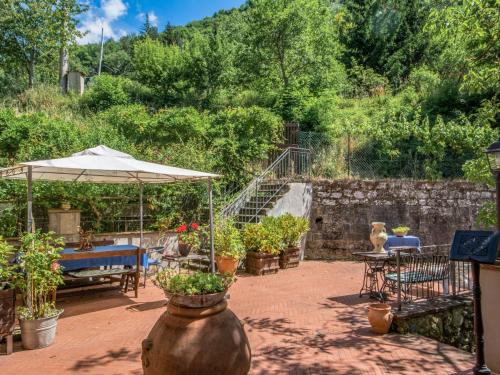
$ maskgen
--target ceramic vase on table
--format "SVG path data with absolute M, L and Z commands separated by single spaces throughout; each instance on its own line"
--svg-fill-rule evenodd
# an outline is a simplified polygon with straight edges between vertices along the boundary
M 371 222 L 372 228 L 370 236 L 370 240 L 374 247 L 373 252 L 381 253 L 385 251 L 383 247 L 388 238 L 384 222 Z

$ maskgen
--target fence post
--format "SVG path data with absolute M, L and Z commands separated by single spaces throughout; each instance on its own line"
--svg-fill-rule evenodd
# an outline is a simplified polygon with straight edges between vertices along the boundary
M 456 266 L 455 261 L 450 261 L 451 282 L 452 290 L 452 295 L 455 296 L 456 296 L 457 292 L 456 287 Z
M 397 277 L 397 301 L 398 311 L 401 311 L 401 285 L 400 274 L 401 276 L 400 263 L 400 255 L 401 249 L 395 249 L 396 251 L 396 257 Z
M 255 223 L 259 222 L 258 221 L 257 218 L 259 206 L 259 199 L 258 192 L 259 180 L 257 177 L 255 187 Z M 251 220 L 248 221 L 251 222 Z
M 350 168 L 351 148 L 351 142 L 350 133 L 348 133 L 348 137 L 347 154 L 347 176 L 349 180 L 351 175 Z

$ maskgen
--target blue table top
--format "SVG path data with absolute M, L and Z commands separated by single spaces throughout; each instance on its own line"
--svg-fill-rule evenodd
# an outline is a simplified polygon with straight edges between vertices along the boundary
M 106 246 L 97 246 L 93 249 L 88 251 L 82 251 L 85 253 L 86 257 L 82 259 L 68 260 L 59 260 L 59 262 L 63 268 L 64 271 L 70 271 L 85 268 L 105 266 L 135 266 L 137 262 L 137 259 L 135 255 L 120 255 L 119 251 L 135 250 L 139 247 L 132 245 L 108 245 Z M 92 257 L 92 255 L 101 252 L 105 252 L 107 251 L 117 251 L 118 254 L 101 258 Z M 62 255 L 73 254 L 80 254 L 83 252 L 73 249 L 75 248 L 65 248 L 61 253 Z M 147 253 L 145 253 L 140 258 L 140 264 L 147 267 L 148 263 Z
M 392 247 L 406 246 L 413 247 L 420 249 L 421 244 L 420 242 L 420 238 L 416 236 L 412 236 L 408 235 L 406 236 L 400 237 L 393 235 L 389 235 L 387 241 L 384 246 L 386 250 Z
M 139 247 L 138 246 L 132 245 L 108 245 L 104 246 L 97 246 L 91 250 L 85 251 L 78 250 L 74 248 L 65 248 L 61 253 L 61 254 L 65 254 L 82 253 L 83 252 L 91 254 L 93 253 L 109 251 L 130 250 L 135 250 Z

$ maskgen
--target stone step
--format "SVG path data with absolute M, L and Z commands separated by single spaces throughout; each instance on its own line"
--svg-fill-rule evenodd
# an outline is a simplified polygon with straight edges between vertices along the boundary
M 256 208 L 254 207 L 249 207 L 245 206 L 239 210 L 239 215 L 255 215 L 256 211 Z M 266 216 L 267 212 L 270 208 L 271 207 L 267 208 L 259 208 L 258 210 L 259 212 L 257 213 L 261 216 Z

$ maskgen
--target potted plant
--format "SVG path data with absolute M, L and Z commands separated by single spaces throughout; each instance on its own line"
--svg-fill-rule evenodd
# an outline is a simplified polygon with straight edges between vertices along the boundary
M 296 217 L 290 214 L 285 214 L 275 219 L 279 228 L 280 234 L 281 232 L 283 242 L 285 246 L 283 250 L 280 252 L 279 265 L 282 269 L 298 266 L 300 257 L 300 242 L 303 236 L 309 229 L 309 223 L 307 219 L 300 217 Z M 263 220 L 269 219 L 267 217 Z
M 409 227 L 405 226 L 399 226 L 394 228 L 393 227 L 392 232 L 398 237 L 402 237 L 406 236 L 410 229 Z
M 376 303 L 368 306 L 368 319 L 371 326 L 373 332 L 381 334 L 385 334 L 388 333 L 393 319 L 393 314 L 391 310 L 391 306 L 387 304 L 383 303 Z
M 189 224 L 183 224 L 177 228 L 178 243 L 179 253 L 183 256 L 188 256 L 191 250 L 196 251 L 199 249 L 201 243 L 200 236 L 200 231 L 199 224 L 194 222 Z
M 155 280 L 155 284 L 162 289 L 168 298 L 170 303 L 178 306 L 190 308 L 210 307 L 222 301 L 233 279 L 224 275 L 217 275 L 208 273 L 198 272 L 191 274 L 176 274 L 171 268 L 163 271 L 159 272 Z
M 268 221 L 265 223 L 248 224 L 244 227 L 243 234 L 243 240 L 246 250 L 246 271 L 253 274 L 260 275 L 279 272 L 279 253 L 284 248 L 281 235 L 277 227 L 273 221 Z
M 142 344 L 142 366 L 144 375 L 163 374 L 187 375 L 192 374 L 217 374 L 246 375 L 250 369 L 251 353 L 247 337 L 238 317 L 227 307 L 228 303 L 224 298 L 233 278 L 220 275 L 199 272 L 192 274 L 177 274 L 170 270 L 159 272 L 154 283 L 163 289 L 168 298 L 167 310 L 158 320 Z
M 14 255 L 14 248 L 0 237 L 0 337 L 4 336 L 8 336 L 8 354 L 10 354 L 12 347 L 12 336 L 15 324 L 15 291 L 13 283 L 13 278 L 15 277 L 14 266 L 10 263 Z
M 60 257 L 64 242 L 62 238 L 54 238 L 53 232 L 45 233 L 38 231 L 33 233 L 26 233 L 20 238 L 21 245 L 18 255 L 19 270 L 22 274 L 15 278 L 17 287 L 23 292 L 24 306 L 18 308 L 19 319 L 21 330 L 22 344 L 25 349 L 35 349 L 49 346 L 54 342 L 58 318 L 62 312 L 55 307 L 54 296 L 58 285 L 63 283 L 62 271 L 57 261 Z
M 239 260 L 245 255 L 245 249 L 241 237 L 241 233 L 235 226 L 233 220 L 221 220 L 216 223 L 214 230 L 214 245 L 217 265 L 218 269 L 221 274 L 229 273 L 234 274 L 237 268 Z

